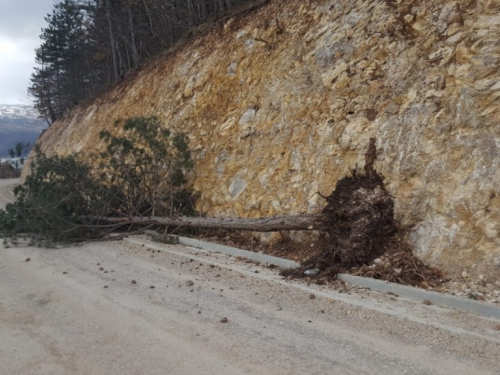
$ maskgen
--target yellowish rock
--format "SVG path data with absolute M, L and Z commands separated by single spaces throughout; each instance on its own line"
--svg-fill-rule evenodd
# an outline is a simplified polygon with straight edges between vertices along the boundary
M 188 133 L 196 164 L 196 179 L 192 185 L 201 193 L 199 209 L 208 215 L 249 217 L 319 211 L 324 201 L 311 199 L 316 193 L 329 194 L 338 180 L 357 165 L 361 167 L 369 137 L 376 136 L 379 155 L 376 166 L 385 177 L 390 193 L 395 197 L 397 217 L 401 224 L 411 227 L 410 237 L 417 255 L 424 261 L 456 270 L 478 263 L 491 267 L 493 273 L 500 264 L 499 216 L 500 198 L 500 47 L 500 19 L 497 8 L 484 1 L 457 0 L 452 3 L 442 0 L 422 2 L 418 8 L 410 9 L 405 1 L 390 2 L 369 0 L 350 2 L 327 0 L 310 1 L 310 6 L 299 0 L 275 1 L 221 32 L 217 28 L 194 44 L 188 44 L 173 54 L 146 64 L 135 78 L 126 78 L 87 107 L 77 107 L 45 132 L 38 143 L 47 154 L 99 151 L 103 146 L 98 135 L 101 129 L 116 132 L 115 120 L 136 116 L 157 115 L 168 128 Z M 278 35 L 275 20 L 280 19 L 284 32 Z M 263 36 L 267 43 L 255 41 Z

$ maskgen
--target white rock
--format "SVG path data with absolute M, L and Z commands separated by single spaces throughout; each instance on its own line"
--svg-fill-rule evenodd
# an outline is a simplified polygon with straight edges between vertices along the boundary
M 247 109 L 247 110 L 241 117 L 238 123 L 240 124 L 238 125 L 245 125 L 251 122 L 254 118 L 256 114 L 256 109 L 253 107 L 251 107 Z
M 233 180 L 228 190 L 228 191 L 232 198 L 237 198 L 246 188 L 248 184 L 245 180 L 236 179 L 234 180 Z

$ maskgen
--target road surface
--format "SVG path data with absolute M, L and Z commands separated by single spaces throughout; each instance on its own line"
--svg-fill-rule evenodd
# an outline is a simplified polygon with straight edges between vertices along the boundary
M 11 192 L 14 187 L 18 184 L 20 180 L 18 179 L 0 179 L 0 209 L 5 207 L 5 204 L 13 202 L 14 198 L 13 194 Z
M 341 293 L 331 288 L 284 280 L 277 275 L 277 271 L 218 254 L 177 245 L 152 244 L 146 237 L 135 237 L 122 241 L 96 243 L 53 249 L 21 247 L 0 248 L 0 375 L 85 374 L 191 374 L 357 374 L 451 374 L 483 375 L 497 374 L 500 363 L 500 332 L 494 329 L 500 322 L 494 320 L 405 300 L 395 296 L 354 289 L 347 293 Z

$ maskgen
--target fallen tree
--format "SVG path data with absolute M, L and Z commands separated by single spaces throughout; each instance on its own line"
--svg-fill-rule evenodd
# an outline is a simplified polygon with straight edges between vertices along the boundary
M 397 232 L 394 217 L 394 200 L 385 187 L 382 176 L 373 168 L 377 153 L 374 138 L 370 139 L 363 171 L 353 170 L 349 175 L 338 181 L 332 193 L 324 198 L 327 204 L 321 213 L 290 215 L 260 218 L 220 218 L 196 216 L 192 202 L 193 192 L 188 189 L 190 173 L 193 165 L 186 136 L 163 130 L 156 118 L 134 118 L 116 124 L 123 125 L 124 137 L 116 137 L 102 131 L 101 136 L 106 145 L 106 150 L 100 154 L 90 156 L 101 161 L 98 165 L 82 162 L 83 156 L 49 157 L 40 152 L 25 183 L 16 189 L 17 201 L 0 212 L 0 234 L 5 240 L 15 242 L 18 237 L 29 237 L 34 245 L 49 246 L 59 242 L 77 242 L 92 239 L 104 239 L 110 232 L 119 230 L 125 235 L 131 231 L 148 227 L 166 227 L 165 235 L 183 229 L 202 229 L 261 232 L 292 231 L 319 231 L 325 234 L 327 246 L 318 254 L 304 261 L 299 269 L 282 271 L 284 275 L 296 277 L 314 276 L 319 280 L 334 276 L 339 272 L 348 272 L 414 285 L 424 281 L 430 284 L 441 275 L 424 265 L 414 257 L 408 244 Z M 376 265 L 370 264 L 377 259 Z
M 287 274 L 300 275 L 307 269 L 318 269 L 320 275 L 333 274 L 352 267 L 365 265 L 382 254 L 387 241 L 396 231 L 394 219 L 394 201 L 384 186 L 383 178 L 374 168 L 374 163 L 377 157 L 375 138 L 371 138 L 365 157 L 365 164 L 363 173 L 353 170 L 350 175 L 338 181 L 336 187 L 329 197 L 324 197 L 328 203 L 320 214 L 303 214 L 253 219 L 245 218 L 224 218 L 173 216 L 167 217 L 139 217 L 135 216 L 111 217 L 94 217 L 95 220 L 112 224 L 169 226 L 176 228 L 199 228 L 264 232 L 281 231 L 299 231 L 316 230 L 328 233 L 330 241 L 328 249 L 320 254 L 306 261 L 300 270 L 291 271 Z
M 106 151 L 99 155 L 101 160 L 98 170 L 74 156 L 62 157 L 48 157 L 40 153 L 34 163 L 32 173 L 16 191 L 18 201 L 0 213 L 0 233 L 5 237 L 14 237 L 20 233 L 30 233 L 43 240 L 70 242 L 103 237 L 110 231 L 125 227 L 161 226 L 173 228 L 216 229 L 262 232 L 289 231 L 322 231 L 330 234 L 333 259 L 323 259 L 327 263 L 355 264 L 363 263 L 369 255 L 376 254 L 378 239 L 391 234 L 394 229 L 393 220 L 393 203 L 383 184 L 382 177 L 372 168 L 376 157 L 375 138 L 371 139 L 366 155 L 364 175 L 358 175 L 355 169 L 351 175 L 339 181 L 336 188 L 329 197 L 324 197 L 328 203 L 322 213 L 290 215 L 260 218 L 222 218 L 182 215 L 188 207 L 186 197 L 192 195 L 184 188 L 187 182 L 186 173 L 193 165 L 185 136 L 162 129 L 156 118 L 133 118 L 122 123 L 126 136 L 118 138 L 105 131 L 100 135 L 106 144 Z
M 203 217 L 191 217 L 183 216 L 161 217 L 93 217 L 98 221 L 105 221 L 112 224 L 171 226 L 177 228 L 192 228 L 215 229 L 267 232 L 298 230 L 324 230 L 325 215 L 321 214 L 300 214 L 293 215 L 259 218 L 225 218 Z
M 99 222 L 128 225 L 145 225 L 168 226 L 179 228 L 196 228 L 234 230 L 262 232 L 287 231 L 299 231 L 316 230 L 328 232 L 332 240 L 332 245 L 337 259 L 354 265 L 359 259 L 365 259 L 368 253 L 373 253 L 373 247 L 377 244 L 377 239 L 391 235 L 395 229 L 394 223 L 393 200 L 385 188 L 382 177 L 374 170 L 374 162 L 377 156 L 375 138 L 372 138 L 365 156 L 364 174 L 360 174 L 355 170 L 348 176 L 338 182 L 336 188 L 329 197 L 324 197 L 328 203 L 321 214 L 301 214 L 259 218 L 228 218 L 175 216 L 159 217 L 152 216 L 148 217 L 141 216 L 103 217 L 94 216 L 89 219 Z

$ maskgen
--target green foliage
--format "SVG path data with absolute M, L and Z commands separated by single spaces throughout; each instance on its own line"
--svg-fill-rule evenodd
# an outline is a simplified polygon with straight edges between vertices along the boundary
M 0 236 L 12 240 L 27 234 L 34 243 L 46 245 L 58 242 L 73 242 L 85 239 L 100 238 L 123 224 L 106 225 L 102 218 L 110 216 L 162 216 L 194 213 L 192 192 L 186 187 L 193 164 L 186 136 L 162 129 L 157 118 L 137 118 L 117 122 L 116 127 L 122 127 L 123 136 L 114 136 L 103 130 L 100 135 L 106 146 L 105 152 L 85 157 L 81 155 L 59 156 L 49 157 L 35 148 L 36 156 L 31 166 L 32 171 L 23 184 L 15 189 L 17 200 L 0 211 Z
M 28 155 L 31 149 L 31 145 L 29 142 L 23 143 L 25 142 L 18 142 L 15 146 L 14 148 L 8 150 L 10 158 L 19 158 L 19 160 L 14 160 L 14 165 L 16 169 L 22 169 L 25 160 L 24 157 Z
M 90 178 L 90 167 L 78 161 L 75 156 L 57 157 L 48 157 L 38 150 L 36 160 L 32 165 L 32 174 L 27 177 L 25 183 L 17 187 L 14 192 L 17 198 L 16 203 L 8 204 L 5 210 L 0 210 L 0 235 L 5 238 L 15 238 L 19 235 L 29 233 L 33 243 L 47 244 L 56 241 L 63 241 L 72 239 L 93 237 L 97 234 L 96 229 L 91 226 L 87 226 L 84 216 L 91 212 L 102 210 L 101 204 L 107 201 L 108 192 Z
M 184 188 L 187 181 L 187 174 L 194 166 L 188 144 L 188 138 L 183 134 L 179 133 L 173 134 L 168 130 L 162 128 L 157 117 L 137 117 L 126 120 L 123 125 L 119 120 L 114 126 L 122 127 L 126 135 L 121 137 L 113 136 L 107 131 L 101 131 L 100 136 L 107 144 L 107 149 L 99 155 L 103 161 L 101 165 L 101 180 L 108 180 L 108 185 L 111 190 L 120 192 L 117 196 L 121 200 L 124 210 L 131 216 L 165 216 L 172 215 L 187 207 L 191 207 L 191 193 Z
M 34 70 L 28 92 L 34 99 L 35 107 L 39 112 L 50 124 L 62 116 L 64 112 L 82 100 L 97 92 L 106 78 L 105 67 L 102 62 L 94 61 L 92 56 L 102 50 L 102 45 L 99 41 L 93 28 L 92 11 L 95 6 L 95 0 L 87 5 L 79 0 L 60 0 L 55 3 L 53 11 L 44 18 L 47 23 L 40 36 L 42 43 L 36 50 L 36 56 L 35 61 L 38 65 Z

